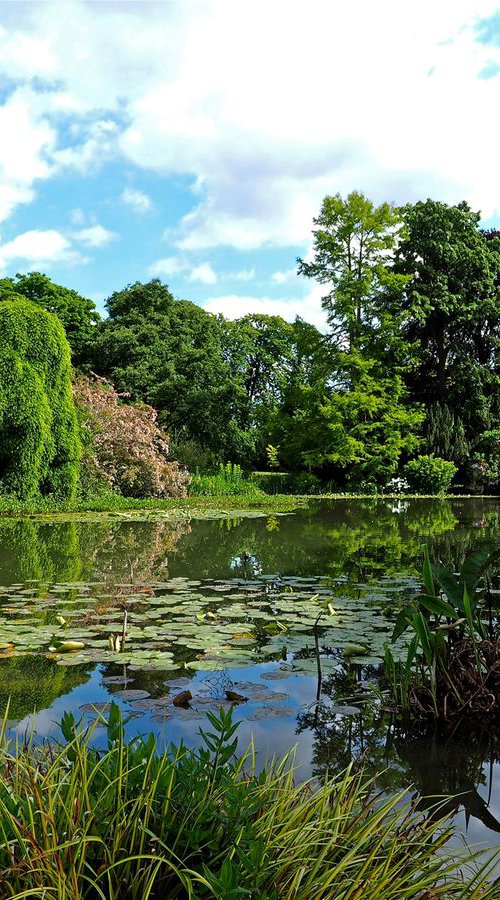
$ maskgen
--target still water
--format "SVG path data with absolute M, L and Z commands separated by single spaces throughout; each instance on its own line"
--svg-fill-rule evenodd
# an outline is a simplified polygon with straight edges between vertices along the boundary
M 500 746 L 489 734 L 411 739 L 394 727 L 380 691 L 380 663 L 398 607 L 419 585 L 422 543 L 428 543 L 432 557 L 455 569 L 478 544 L 496 547 L 500 540 L 500 504 L 497 500 L 459 499 L 452 501 L 315 501 L 291 514 L 235 513 L 169 520 L 149 513 L 144 518 L 100 515 L 57 519 L 0 519 L 0 712 L 8 711 L 11 730 L 21 735 L 33 727 L 40 738 L 58 735 L 57 723 L 66 709 L 91 722 L 112 698 L 124 708 L 129 736 L 154 730 L 161 742 L 198 744 L 206 710 L 229 704 L 224 692 L 231 689 L 247 699 L 234 707 L 241 748 L 253 737 L 260 759 L 296 748 L 296 763 L 302 776 L 342 770 L 352 759 L 378 775 L 381 790 L 404 789 L 423 796 L 447 794 L 458 832 L 471 842 L 492 845 L 500 843 Z M 67 654 L 49 651 L 63 639 L 82 642 L 80 652 Z M 185 689 L 194 697 L 189 708 L 175 709 L 172 698 Z M 98 722 L 94 735 L 96 743 L 104 742 L 105 730 Z

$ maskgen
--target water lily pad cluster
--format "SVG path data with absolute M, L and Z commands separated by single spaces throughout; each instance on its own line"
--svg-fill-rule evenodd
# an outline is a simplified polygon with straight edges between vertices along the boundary
M 412 578 L 384 579 L 376 584 L 348 584 L 343 580 L 288 577 L 275 579 L 267 578 L 194 581 L 184 577 L 152 582 L 134 589 L 130 584 L 115 584 L 111 592 L 109 584 L 76 582 L 47 585 L 37 582 L 0 587 L 0 657 L 28 654 L 43 654 L 65 667 L 87 663 L 126 663 L 131 670 L 210 670 L 245 667 L 260 662 L 285 660 L 298 673 L 316 675 L 319 649 L 322 675 L 330 674 L 347 662 L 366 666 L 379 664 L 392 627 L 392 619 L 398 604 L 397 597 L 416 589 Z

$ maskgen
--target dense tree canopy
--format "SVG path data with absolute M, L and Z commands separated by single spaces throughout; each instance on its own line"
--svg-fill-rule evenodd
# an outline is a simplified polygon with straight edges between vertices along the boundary
M 98 325 L 88 359 L 94 370 L 112 380 L 118 390 L 128 392 L 133 400 L 144 400 L 158 410 L 160 421 L 178 443 L 182 437 L 195 439 L 202 447 L 221 452 L 229 458 L 238 459 L 245 451 L 250 439 L 242 426 L 245 404 L 244 390 L 234 379 L 224 353 L 223 331 L 216 317 L 187 300 L 175 300 L 168 288 L 156 279 L 146 284 L 136 283 L 112 295 L 107 302 L 109 317 Z
M 498 355 L 500 336 L 500 236 L 496 230 L 480 231 L 480 216 L 465 203 L 452 206 L 429 199 L 398 209 L 385 202 L 378 207 L 358 191 L 346 196 L 326 196 L 314 224 L 312 257 L 298 260 L 298 272 L 324 285 L 323 304 L 328 322 L 324 333 L 298 318 L 291 323 L 276 315 L 252 314 L 234 321 L 211 314 L 188 300 L 177 300 L 160 280 L 131 284 L 107 298 L 107 318 L 100 319 L 92 302 L 38 273 L 0 279 L 0 301 L 31 302 L 57 315 L 66 330 L 76 368 L 110 379 L 125 401 L 148 403 L 171 438 L 170 452 L 192 470 L 231 461 L 255 469 L 269 466 L 268 446 L 273 446 L 273 465 L 295 472 L 308 471 L 338 487 L 384 486 L 416 456 L 449 461 L 458 469 L 457 481 L 494 488 L 500 478 L 500 378 Z
M 58 317 L 63 324 L 71 349 L 74 364 L 78 364 L 83 358 L 86 346 L 92 339 L 94 327 L 100 318 L 93 301 L 83 297 L 76 291 L 56 284 L 45 275 L 37 272 L 32 272 L 28 274 L 18 274 L 13 278 L 6 278 L 0 279 L 0 301 L 7 300 L 26 299 L 37 304 Z
M 404 295 L 403 306 L 405 317 L 404 334 L 414 351 L 413 365 L 409 366 L 406 378 L 412 397 L 430 408 L 433 404 L 446 405 L 454 417 L 456 427 L 463 423 L 466 439 L 471 440 L 475 434 L 491 427 L 499 415 L 500 387 L 497 353 L 500 334 L 500 239 L 495 236 L 488 238 L 479 230 L 480 215 L 463 202 L 453 206 L 431 200 L 405 207 L 406 234 L 398 247 L 396 265 L 398 271 L 410 276 Z

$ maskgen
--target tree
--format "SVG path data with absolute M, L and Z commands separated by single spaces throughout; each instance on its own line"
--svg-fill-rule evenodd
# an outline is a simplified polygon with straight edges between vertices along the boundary
M 5 491 L 26 499 L 37 495 L 51 493 L 61 497 L 71 497 L 75 492 L 79 470 L 80 446 L 78 426 L 72 393 L 70 351 L 62 325 L 56 317 L 35 304 L 25 300 L 0 301 L 0 484 Z
M 470 442 L 476 434 L 491 427 L 498 416 L 500 405 L 500 387 L 497 357 L 497 348 L 500 335 L 500 239 L 494 235 L 484 235 L 479 229 L 480 214 L 472 211 L 465 201 L 454 206 L 432 200 L 406 206 L 404 213 L 406 232 L 397 251 L 396 267 L 398 272 L 409 277 L 403 300 L 405 321 L 404 334 L 414 351 L 414 364 L 407 374 L 407 382 L 413 399 L 428 405 L 438 403 L 449 408 L 457 423 L 462 420 L 465 428 L 465 437 Z
M 91 339 L 95 326 L 100 318 L 94 303 L 90 300 L 83 297 L 74 290 L 63 287 L 54 283 L 46 275 L 36 272 L 26 274 L 18 274 L 13 278 L 0 279 L 0 301 L 7 300 L 26 299 L 55 314 L 63 324 L 72 354 L 73 363 L 77 365 L 81 362 L 87 342 Z
M 332 334 L 342 348 L 350 350 L 357 346 L 367 330 L 380 323 L 380 297 L 389 292 L 400 292 L 406 280 L 404 276 L 394 273 L 392 254 L 402 235 L 402 219 L 399 211 L 386 202 L 377 207 L 361 193 L 351 192 L 345 201 L 339 194 L 325 197 L 319 216 L 314 219 L 313 242 L 314 259 L 309 263 L 301 258 L 297 260 L 299 273 L 330 287 L 322 300 Z
M 298 470 L 305 468 L 314 469 L 339 484 L 354 486 L 363 482 L 383 485 L 396 473 L 401 456 L 405 458 L 417 448 L 419 443 L 417 432 L 424 416 L 419 407 L 409 408 L 406 403 L 406 390 L 401 376 L 385 372 L 382 366 L 375 360 L 356 352 L 345 353 L 343 368 L 346 379 L 346 385 L 332 385 L 328 377 L 318 378 L 315 384 L 294 386 L 275 418 L 270 436 L 273 442 L 280 444 L 280 456 L 291 469 Z
M 109 317 L 98 325 L 87 359 L 94 371 L 112 380 L 118 391 L 128 393 L 134 401 L 140 400 L 154 407 L 159 413 L 159 423 L 169 431 L 177 446 L 184 439 L 194 439 L 201 447 L 210 449 L 221 458 L 237 461 L 245 457 L 252 443 L 243 426 L 245 397 L 243 388 L 233 376 L 230 365 L 225 358 L 222 329 L 218 318 L 188 300 L 175 300 L 167 286 L 155 279 L 146 284 L 137 282 L 111 295 L 107 302 Z

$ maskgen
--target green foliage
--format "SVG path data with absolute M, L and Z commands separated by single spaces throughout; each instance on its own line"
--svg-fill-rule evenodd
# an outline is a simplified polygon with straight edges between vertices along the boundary
M 386 648 L 385 668 L 392 694 L 402 708 L 418 716 L 429 714 L 427 703 L 431 702 L 434 717 L 446 720 L 454 716 L 466 715 L 471 718 L 478 717 L 482 727 L 484 715 L 497 715 L 498 699 L 498 687 L 496 675 L 498 664 L 498 637 L 494 629 L 490 589 L 484 578 L 485 574 L 498 557 L 498 552 L 491 553 L 486 547 L 477 549 L 467 556 L 458 576 L 441 564 L 431 562 L 427 545 L 424 545 L 423 590 L 398 614 L 392 637 L 394 642 L 409 628 L 413 636 L 409 646 L 405 665 L 395 665 L 390 649 Z M 481 603 L 487 599 L 487 610 Z
M 39 493 L 67 497 L 73 496 L 76 489 L 81 449 L 71 383 L 70 351 L 62 326 L 56 317 L 33 303 L 24 300 L 0 301 L 0 482 L 4 492 L 23 499 L 35 497 Z
M 233 379 L 229 363 L 225 359 L 222 328 L 217 318 L 197 305 L 186 300 L 175 300 L 168 288 L 156 279 L 147 284 L 135 283 L 109 297 L 107 303 L 109 317 L 99 324 L 87 360 L 95 372 L 110 378 L 118 391 L 128 393 L 133 401 L 141 400 L 153 406 L 159 413 L 159 424 L 175 436 L 175 443 L 188 439 L 194 440 L 202 449 L 214 452 L 219 459 L 242 459 L 252 447 L 253 437 L 242 427 L 245 401 L 243 388 Z
M 405 476 L 411 488 L 418 492 L 435 494 L 444 493 L 448 490 L 458 469 L 454 463 L 431 455 L 422 455 L 407 463 L 404 470 Z
M 57 316 L 63 325 L 71 348 L 73 363 L 77 366 L 82 360 L 85 349 L 92 338 L 95 326 L 100 319 L 94 303 L 90 300 L 83 297 L 74 290 L 57 285 L 45 275 L 37 272 L 26 274 L 18 274 L 13 278 L 0 278 L 0 301 L 24 299 L 31 301 Z
M 463 465 L 469 457 L 470 447 L 465 435 L 464 425 L 459 415 L 454 414 L 446 404 L 434 403 L 428 407 L 424 427 L 424 444 L 423 448 L 428 454 L 452 461 L 458 466 Z
M 474 442 L 470 469 L 471 479 L 474 486 L 482 487 L 486 485 L 490 489 L 492 488 L 497 489 L 500 481 L 500 429 L 491 429 L 480 434 Z
M 216 474 L 195 474 L 192 478 L 189 490 L 192 496 L 215 496 L 240 495 L 259 496 L 261 492 L 254 482 L 246 477 L 242 469 L 238 464 L 228 463 L 220 465 Z
M 266 452 L 268 463 L 271 468 L 275 469 L 279 468 L 279 456 L 278 454 L 279 448 L 271 444 L 266 445 Z
M 375 794 L 375 782 L 349 771 L 319 783 L 296 783 L 290 757 L 269 764 L 258 774 L 251 753 L 236 756 L 236 726 L 230 713 L 207 714 L 209 730 L 202 730 L 199 750 L 171 747 L 161 754 L 152 735 L 126 743 L 119 708 L 111 703 L 106 724 L 107 750 L 100 752 L 91 748 L 92 731 L 83 732 L 71 714 L 65 714 L 60 725 L 67 744 L 38 748 L 31 742 L 12 753 L 4 746 L 0 755 L 3 777 L 0 786 L 0 870 L 5 897 L 51 896 L 76 900 L 119 899 L 125 895 L 132 900 L 158 900 L 165 897 L 230 898 L 257 897 L 269 900 L 331 896 L 343 900 L 432 896 L 494 898 L 496 889 L 488 884 L 493 861 L 471 872 L 470 865 L 481 857 L 467 850 L 468 876 L 459 873 L 462 855 L 444 848 L 450 834 L 438 805 L 427 818 L 410 808 L 401 793 L 385 800 Z
M 407 281 L 407 276 L 394 273 L 391 252 L 396 247 L 402 231 L 401 213 L 386 202 L 376 208 L 369 199 L 359 192 L 350 192 L 345 201 L 339 194 L 325 197 L 319 216 L 314 219 L 314 260 L 309 262 L 299 259 L 299 273 L 331 287 L 322 300 L 332 332 L 344 349 L 353 350 L 365 333 L 372 330 L 376 321 L 380 320 L 380 297 L 383 292 L 393 291 L 400 292 Z
M 310 494 L 319 494 L 323 492 L 323 486 L 321 481 L 314 473 L 306 472 L 293 473 L 279 472 L 253 472 L 250 480 L 266 493 L 273 495 L 282 493 L 287 494 L 305 495 Z
M 412 399 L 429 405 L 435 403 L 448 406 L 457 423 L 459 419 L 464 423 L 466 440 L 470 442 L 477 433 L 491 427 L 499 412 L 500 384 L 497 372 L 497 349 L 500 332 L 500 240 L 496 237 L 487 238 L 479 229 L 480 214 L 472 211 L 466 202 L 452 206 L 429 199 L 406 207 L 404 213 L 406 232 L 398 248 L 396 270 L 410 277 L 402 303 L 403 335 L 412 346 L 413 362 L 407 373 L 407 381 Z
M 417 431 L 423 416 L 418 408 L 407 408 L 405 387 L 399 375 L 386 373 L 383 366 L 375 360 L 364 357 L 358 350 L 348 354 L 338 354 L 338 381 L 334 388 L 325 377 L 313 386 L 300 385 L 292 389 L 282 409 L 278 411 L 272 423 L 271 432 L 272 438 L 281 445 L 281 457 L 287 468 L 296 471 L 310 468 L 339 483 L 354 487 L 361 481 L 373 480 L 375 484 L 384 484 L 396 473 L 401 454 L 409 454 L 418 447 Z

